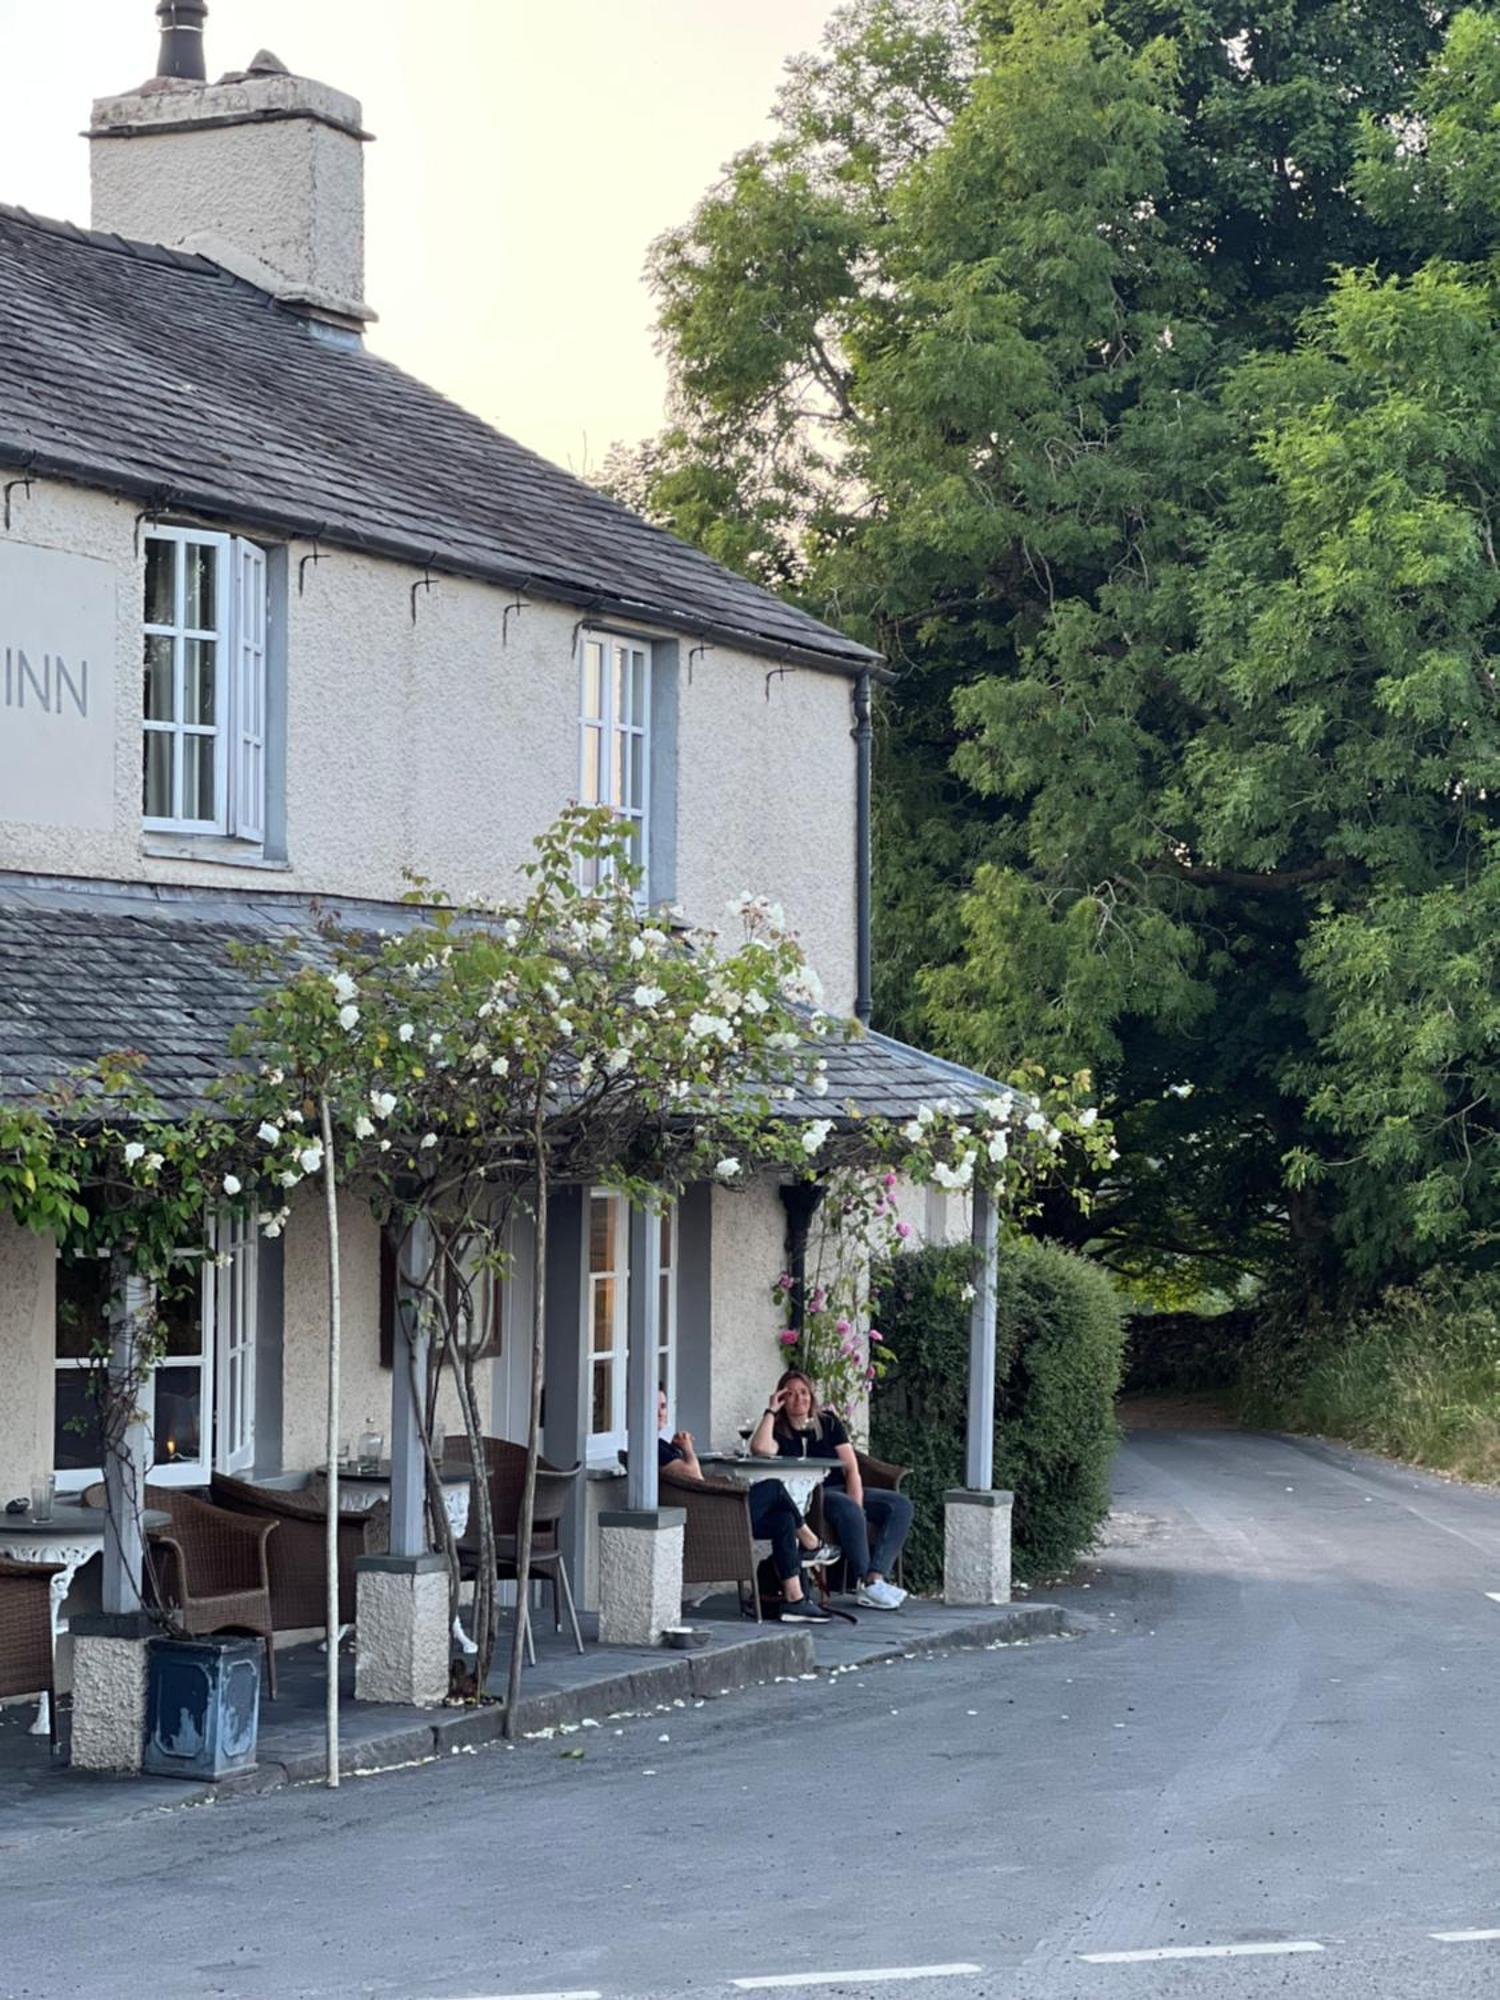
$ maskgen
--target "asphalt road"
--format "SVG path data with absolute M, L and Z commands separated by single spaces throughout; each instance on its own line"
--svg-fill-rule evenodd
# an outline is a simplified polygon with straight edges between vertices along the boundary
M 1500 1994 L 1500 1805 L 1496 1796 L 1500 1498 L 1309 1445 L 1236 1433 L 1138 1433 L 1118 1461 L 1119 1545 L 1065 1598 L 1099 1619 L 1088 1638 L 914 1660 L 360 1781 L 163 1814 L 0 1853 L 0 1994 L 38 2000 L 227 1995 L 236 2000 L 455 2000 L 456 1996 L 728 1997 L 748 1991 L 883 2000 L 1246 2000 L 1452 2000 Z

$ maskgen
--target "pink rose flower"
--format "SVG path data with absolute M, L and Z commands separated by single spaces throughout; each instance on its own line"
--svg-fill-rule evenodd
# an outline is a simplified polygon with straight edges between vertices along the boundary
M 785 1347 L 795 1346 L 800 1338 L 797 1330 L 793 1328 L 786 1328 L 778 1334 L 779 1343 Z
M 894 1171 L 889 1171 L 884 1175 L 882 1184 L 885 1188 L 890 1189 L 895 1187 L 897 1183 L 897 1176 Z
M 904 1240 L 910 1236 L 912 1232 L 911 1225 L 905 1221 L 900 1221 L 896 1227 L 896 1233 L 898 1237 Z

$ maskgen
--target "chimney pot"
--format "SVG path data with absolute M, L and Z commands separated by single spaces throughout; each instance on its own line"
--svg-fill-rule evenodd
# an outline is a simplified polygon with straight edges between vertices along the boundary
M 205 81 L 204 24 L 207 13 L 206 0 L 159 0 L 156 10 L 161 29 L 161 37 L 157 73 L 158 77 L 189 81 Z

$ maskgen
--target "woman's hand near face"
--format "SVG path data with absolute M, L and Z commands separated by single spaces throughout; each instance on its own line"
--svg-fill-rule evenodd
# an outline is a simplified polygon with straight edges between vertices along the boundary
M 759 1420 L 749 1442 L 749 1448 L 752 1455 L 771 1457 L 778 1456 L 774 1432 L 775 1418 L 784 1406 L 786 1394 L 785 1389 L 777 1388 L 771 1392 L 766 1409 Z

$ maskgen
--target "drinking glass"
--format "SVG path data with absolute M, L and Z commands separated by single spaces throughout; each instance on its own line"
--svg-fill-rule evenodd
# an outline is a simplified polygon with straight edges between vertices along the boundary
M 371 1431 L 361 1435 L 360 1442 L 360 1469 L 367 1473 L 377 1472 L 383 1454 L 384 1442 L 383 1434 Z
M 55 1492 L 55 1475 L 49 1473 L 31 1484 L 31 1508 L 32 1518 L 39 1523 L 46 1523 L 52 1520 Z

